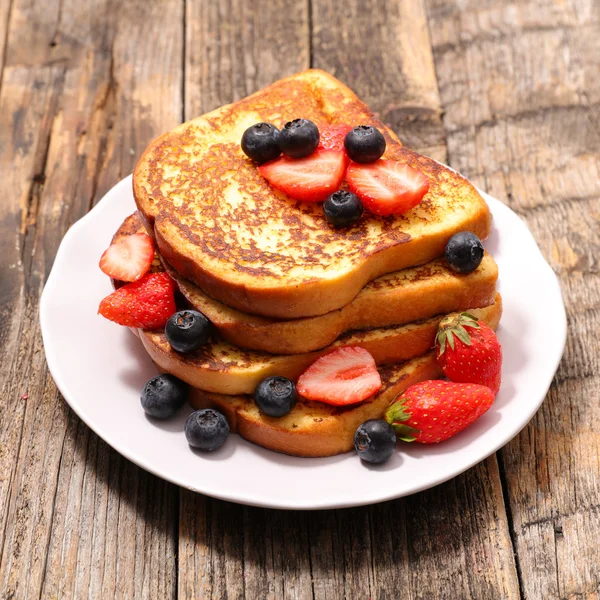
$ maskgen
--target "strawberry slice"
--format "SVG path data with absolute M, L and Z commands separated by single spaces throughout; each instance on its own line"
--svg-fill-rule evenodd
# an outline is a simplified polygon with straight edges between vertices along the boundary
M 344 152 L 328 150 L 317 150 L 308 156 L 298 159 L 284 156 L 257 167 L 261 174 L 275 188 L 285 193 L 293 199 L 308 202 L 321 202 L 331 193 L 338 190 L 343 179 L 348 163 L 348 159 Z
M 147 273 L 150 268 L 154 257 L 154 246 L 151 238 L 146 233 L 137 233 L 133 235 L 125 236 L 111 244 L 107 250 L 102 254 L 99 265 L 101 270 L 110 277 L 117 280 L 130 282 L 137 281 Z
M 373 214 L 385 216 L 393 214 L 402 214 L 419 204 L 429 189 L 429 180 L 425 175 L 406 164 L 394 161 L 381 159 L 369 164 L 352 163 L 346 172 L 346 180 L 351 190 L 359 196 L 365 207 Z
M 344 139 L 348 132 L 352 130 L 352 126 L 343 124 L 345 125 L 329 125 L 319 128 L 320 138 L 318 149 L 334 150 L 339 151 L 345 151 L 344 144 Z
M 348 405 L 360 402 L 370 397 L 381 388 L 382 383 L 373 358 L 367 350 L 357 346 L 351 346 L 338 349 L 318 359 L 299 377 L 297 384 L 297 390 L 300 395 L 310 400 L 315 400 L 337 406 Z
M 174 293 L 174 284 L 166 272 L 148 274 L 138 281 L 126 284 L 102 300 L 99 307 L 99 314 L 112 321 L 124 326 L 147 329 L 159 329 L 164 327 L 170 316 L 176 312 Z

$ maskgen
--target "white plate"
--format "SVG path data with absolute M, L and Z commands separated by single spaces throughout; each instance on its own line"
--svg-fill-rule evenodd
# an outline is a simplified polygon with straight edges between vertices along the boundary
M 145 469 L 178 485 L 215 497 L 258 506 L 292 509 L 318 509 L 362 505 L 404 496 L 434 486 L 459 474 L 502 447 L 524 427 L 542 403 L 563 353 L 566 337 L 566 318 L 558 282 L 524 223 L 507 206 L 484 194 L 493 215 L 493 232 L 485 245 L 500 267 L 499 289 L 504 299 L 504 313 L 498 333 L 504 353 L 503 385 L 494 405 L 479 421 L 447 442 L 432 446 L 399 443 L 397 453 L 383 466 L 367 466 L 353 453 L 328 458 L 306 459 L 286 456 L 258 447 L 232 434 L 220 450 L 203 456 L 188 449 L 182 426 L 189 410 L 164 423 L 147 420 L 139 402 L 141 388 L 157 371 L 137 339 L 128 329 L 116 325 L 97 315 L 98 302 L 112 290 L 108 279 L 98 268 L 98 259 L 123 219 L 135 210 L 131 189 L 131 176 L 116 185 L 91 212 L 70 228 L 63 240 L 41 299 L 40 319 L 48 366 L 63 396 L 83 421 L 118 452 Z

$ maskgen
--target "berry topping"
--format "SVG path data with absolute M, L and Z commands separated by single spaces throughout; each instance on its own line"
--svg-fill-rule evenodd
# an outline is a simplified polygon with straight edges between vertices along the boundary
M 318 148 L 323 149 L 341 151 L 345 151 L 344 144 L 344 140 L 347 134 L 352 128 L 350 125 L 328 125 L 320 129 L 320 139 Z
M 280 417 L 286 415 L 293 409 L 296 404 L 298 396 L 295 384 L 285 377 L 275 376 L 266 378 L 257 386 L 254 396 L 255 401 L 260 410 L 267 415 L 273 417 Z
M 104 317 L 121 325 L 135 328 L 150 329 L 156 329 L 163 328 L 169 318 L 176 310 L 174 295 L 174 284 L 166 272 L 160 273 L 149 273 L 136 282 L 126 284 L 102 300 L 98 312 Z
M 346 179 L 350 189 L 360 197 L 366 209 L 374 214 L 383 216 L 403 214 L 421 202 L 429 188 L 429 179 L 420 172 L 403 163 L 387 160 L 380 160 L 367 165 L 352 163 L 346 172 Z
M 267 162 L 276 158 L 282 153 L 279 144 L 280 132 L 273 124 L 262 122 L 249 127 L 242 136 L 241 145 L 243 152 L 251 159 L 259 163 Z
M 440 322 L 436 339 L 437 360 L 445 375 L 454 382 L 473 383 L 487 386 L 497 395 L 501 382 L 502 352 L 501 346 L 494 331 L 487 325 L 466 312 L 447 317 Z
M 386 140 L 382 133 L 376 128 L 372 126 L 361 125 L 354 128 L 346 135 L 344 142 L 346 152 L 353 161 L 360 163 L 370 163 L 376 161 L 384 154 L 386 147 Z
M 183 353 L 192 352 L 199 349 L 208 339 L 210 331 L 210 323 L 204 315 L 194 310 L 184 310 L 176 313 L 169 318 L 165 327 L 165 335 L 169 343 L 173 350 Z
M 151 416 L 160 419 L 164 419 L 170 417 L 186 403 L 189 392 L 189 385 L 172 375 L 168 374 L 162 374 L 154 377 L 147 382 L 141 394 L 141 404 L 145 412 Z
M 396 435 L 392 427 L 384 419 L 372 419 L 366 421 L 360 425 L 356 431 L 354 438 L 354 442 L 355 448 L 361 459 L 367 462 L 375 464 L 380 464 L 385 462 L 392 456 L 396 443 Z
M 484 254 L 484 249 L 480 240 L 475 234 L 466 231 L 457 233 L 451 237 L 446 246 L 445 253 L 445 257 L 449 265 L 454 271 L 462 273 L 469 273 L 475 270 L 480 264 Z
M 324 200 L 328 195 L 337 190 L 343 180 L 348 162 L 347 156 L 343 152 L 320 150 L 305 158 L 295 159 L 284 156 L 263 165 L 258 168 L 262 176 L 275 188 L 285 193 L 293 199 L 308 202 L 319 202 Z
M 196 411 L 189 415 L 185 423 L 185 435 L 189 445 L 197 449 L 204 451 L 213 451 L 221 447 L 226 440 L 230 430 L 228 422 L 225 416 L 215 409 L 208 408 Z
M 376 367 L 374 359 L 368 351 L 358 346 L 351 346 L 337 349 L 314 362 L 298 379 L 297 388 L 300 395 L 310 400 L 315 400 L 334 405 L 348 405 L 360 402 L 375 394 L 382 386 L 381 379 Z
M 323 205 L 324 214 L 328 221 L 330 223 L 336 227 L 342 227 L 351 225 L 357 222 L 363 214 L 363 204 L 356 194 L 344 190 L 340 190 L 328 196 Z
M 126 236 L 112 243 L 106 251 L 102 254 L 99 265 L 101 270 L 110 277 L 116 280 L 128 282 L 137 281 L 147 273 L 152 263 L 154 256 L 154 246 L 151 238 L 146 233 L 138 233 L 133 235 Z
M 481 385 L 434 380 L 429 380 L 410 386 L 386 411 L 385 420 L 392 425 L 399 439 L 409 442 L 414 441 L 427 444 L 441 442 L 451 437 L 475 421 L 490 408 L 494 400 L 494 393 L 488 388 Z
M 305 157 L 315 151 L 319 143 L 319 131 L 316 125 L 312 121 L 305 119 L 297 119 L 286 123 L 280 134 L 279 143 L 281 149 L 284 154 L 293 158 L 300 158 Z

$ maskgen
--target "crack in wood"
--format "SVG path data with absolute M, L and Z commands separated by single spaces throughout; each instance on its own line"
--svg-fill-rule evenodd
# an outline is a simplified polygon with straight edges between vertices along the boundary
M 488 32 L 478 34 L 468 39 L 461 39 L 455 42 L 448 42 L 437 45 L 433 44 L 432 47 L 434 55 L 442 55 L 451 52 L 461 51 L 464 52 L 475 46 L 486 43 L 498 43 L 507 44 L 524 34 L 567 32 L 572 32 L 579 29 L 580 25 L 573 25 L 562 23 L 553 23 L 548 25 L 539 25 L 524 27 L 507 32 L 503 32 L 496 29 Z
M 492 116 L 492 118 L 459 126 L 447 126 L 447 135 L 457 135 L 465 132 L 476 133 L 483 129 L 490 128 L 509 123 L 514 124 L 519 124 L 523 121 L 536 118 L 545 119 L 551 114 L 560 114 L 577 112 L 586 114 L 586 116 L 596 112 L 600 105 L 600 101 L 586 105 L 578 104 L 555 105 L 543 106 L 531 109 L 524 109 L 514 113 L 498 114 Z

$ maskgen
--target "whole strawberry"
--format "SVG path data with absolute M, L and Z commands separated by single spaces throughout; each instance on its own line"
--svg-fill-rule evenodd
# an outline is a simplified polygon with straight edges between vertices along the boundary
M 453 382 L 474 383 L 487 386 L 497 395 L 501 382 L 502 350 L 495 333 L 489 326 L 467 313 L 461 313 L 447 317 L 440 322 L 435 342 L 437 360 L 445 375 Z
M 494 393 L 487 387 L 474 384 L 456 383 L 440 380 L 429 380 L 411 386 L 397 399 L 392 403 L 386 412 L 385 419 L 394 429 L 399 439 L 408 442 L 414 441 L 426 444 L 436 443 L 446 440 L 471 424 L 489 409 L 494 400 Z

